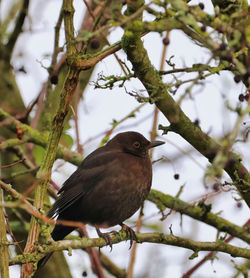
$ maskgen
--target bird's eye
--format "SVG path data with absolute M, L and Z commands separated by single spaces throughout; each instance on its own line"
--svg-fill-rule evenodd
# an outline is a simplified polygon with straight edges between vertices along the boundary
M 134 147 L 138 149 L 140 147 L 140 143 L 137 141 L 136 140 L 133 144 Z

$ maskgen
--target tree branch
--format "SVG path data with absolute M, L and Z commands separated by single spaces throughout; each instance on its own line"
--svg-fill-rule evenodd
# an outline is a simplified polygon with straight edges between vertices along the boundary
M 95 66 L 97 63 L 101 61 L 108 56 L 115 53 L 116 52 L 121 49 L 121 45 L 120 42 L 117 42 L 106 49 L 100 52 L 93 54 L 92 58 L 91 56 L 90 58 L 88 53 L 88 55 L 79 55 L 75 63 L 76 63 L 76 67 L 80 70 L 85 70 Z
M 8 244 L 5 221 L 4 213 L 4 209 L 2 206 L 0 209 L 0 252 L 1 256 L 0 257 L 0 261 L 1 277 L 4 278 L 9 278 L 9 261 Z M 2 198 L 3 194 L 2 195 L 2 190 L 0 187 L 0 203 L 2 202 Z
M 149 195 L 148 200 L 156 204 L 156 205 L 162 212 L 165 208 L 169 208 L 191 217 L 207 224 L 214 227 L 220 231 L 228 233 L 235 237 L 239 238 L 248 243 L 250 243 L 250 238 L 249 227 L 241 227 L 230 222 L 221 217 L 218 216 L 210 211 L 211 207 L 203 203 L 197 206 L 189 204 L 179 199 L 180 198 L 173 197 L 167 194 L 163 194 L 162 192 L 155 190 L 151 190 Z
M 183 274 L 181 278 L 189 278 L 199 267 L 209 259 L 210 259 L 214 256 L 215 256 L 216 253 L 212 251 L 210 251 L 205 257 L 198 262 L 191 268 L 186 272 Z M 229 242 L 235 237 L 231 236 L 230 236 L 225 239 L 226 244 L 227 243 Z M 250 218 L 244 225 L 245 226 L 249 226 L 250 222 Z
M 154 243 L 175 246 L 185 248 L 194 251 L 196 257 L 199 251 L 218 251 L 229 254 L 234 257 L 240 257 L 250 259 L 250 251 L 246 248 L 242 248 L 231 245 L 223 241 L 219 240 L 215 242 L 201 242 L 193 240 L 172 235 L 168 235 L 161 233 L 136 233 L 137 238 L 140 243 Z M 103 247 L 108 245 L 103 238 L 81 238 L 83 239 L 66 240 L 68 239 L 54 242 L 49 245 L 42 245 L 35 251 L 27 255 L 27 260 L 30 262 L 35 262 L 39 260 L 49 253 L 56 251 L 68 250 L 70 248 L 74 249 L 78 249 L 94 247 Z M 130 239 L 126 232 L 121 230 L 120 232 L 110 237 L 112 244 L 116 244 Z M 11 265 L 21 263 L 25 263 L 23 256 L 18 256 L 9 261 Z
M 28 125 L 24 124 L 17 120 L 6 112 L 4 110 L 0 109 L 0 123 L 1 121 L 0 126 L 4 125 L 10 130 L 15 133 L 17 133 L 17 126 L 22 132 L 23 136 L 22 140 L 16 139 L 8 139 L 7 141 L 3 141 L 0 145 L 0 150 L 3 150 L 8 147 L 12 147 L 27 142 L 31 142 L 46 148 L 46 147 L 48 143 L 48 137 L 37 130 L 32 128 Z M 79 154 L 75 152 L 73 152 L 61 145 L 59 145 L 57 150 L 56 157 L 56 158 L 60 158 L 65 160 L 73 164 L 78 166 L 82 161 L 83 159 L 82 155 Z
M 146 89 L 150 97 L 152 103 L 155 103 L 160 110 L 170 122 L 170 127 L 167 128 L 165 134 L 168 131 L 172 131 L 180 135 L 211 162 L 212 162 L 216 155 L 223 147 L 205 133 L 188 118 L 179 106 L 168 92 L 167 89 L 158 73 L 151 64 L 146 49 L 145 49 L 138 33 L 130 31 L 129 26 L 125 31 L 122 41 L 122 46 L 127 55 L 128 58 L 132 64 L 136 75 L 140 80 Z M 226 162 L 224 168 L 235 184 L 238 190 L 245 201 L 250 207 L 250 175 L 247 170 L 241 162 L 241 160 L 238 155 L 227 150 Z
M 67 42 L 67 60 L 69 64 L 69 71 L 62 91 L 60 97 L 60 102 L 58 110 L 53 120 L 52 127 L 49 137 L 48 143 L 44 158 L 42 162 L 41 166 L 37 174 L 37 178 L 42 180 L 36 189 L 35 194 L 34 205 L 39 211 L 43 209 L 46 194 L 48 185 L 51 177 L 51 173 L 53 164 L 56 158 L 56 152 L 63 129 L 64 125 L 64 120 L 69 110 L 69 108 L 74 92 L 78 82 L 79 75 L 79 71 L 72 67 L 69 58 L 77 52 L 76 48 L 73 42 L 74 38 L 74 34 L 73 17 L 74 10 L 72 1 L 64 0 L 63 3 L 64 20 L 65 34 Z M 40 226 L 35 217 L 32 215 L 30 224 L 31 226 L 27 241 L 26 243 L 25 252 L 28 253 L 32 252 L 36 247 L 34 243 L 38 241 L 40 230 Z M 21 277 L 26 278 L 30 276 L 33 271 L 33 264 L 26 264 L 22 266 L 22 270 Z
M 107 256 L 102 253 L 104 252 L 100 252 L 99 254 L 101 263 L 106 270 L 113 275 L 118 278 L 126 278 L 127 276 L 127 274 L 125 270 L 123 269 L 121 269 L 110 260 Z
M 29 0 L 23 0 L 23 4 L 19 13 L 19 15 L 16 21 L 14 30 L 13 31 L 6 46 L 6 48 L 8 51 L 8 59 L 10 60 L 12 52 L 14 48 L 16 42 L 22 30 L 23 24 L 25 19 L 28 12 L 29 2 Z
M 212 242 L 200 242 L 178 237 L 173 235 L 165 235 L 161 233 L 138 234 L 138 232 L 137 237 L 140 242 L 147 242 L 171 245 L 182 247 L 193 250 L 194 252 L 203 251 L 219 251 L 227 253 L 233 256 L 237 256 L 246 258 L 250 258 L 250 250 L 233 246 L 226 243 L 222 241 Z M 74 249 L 94 247 L 102 247 L 108 245 L 102 238 L 96 239 L 92 239 L 84 238 L 79 240 L 66 240 L 55 242 L 48 246 L 46 245 L 42 245 L 38 248 L 35 249 L 30 252 L 25 251 L 25 258 L 30 262 L 34 262 L 41 259 L 45 255 L 53 251 L 58 251 L 66 249 L 70 247 Z M 81 227 L 81 223 L 69 221 L 56 221 L 48 218 L 40 213 L 38 209 L 33 206 L 27 201 L 23 198 L 24 197 L 6 184 L 0 181 L 0 185 L 6 190 L 25 204 L 25 209 L 31 214 L 35 217 L 50 224 L 57 224 Z M 122 230 L 118 234 L 110 236 L 113 244 L 129 239 L 127 234 Z M 19 256 L 18 255 L 18 259 L 14 258 L 11 263 L 12 264 L 18 263 L 22 262 L 22 263 L 26 262 L 23 257 Z M 199 211 L 199 208 L 194 208 Z M 34 256 L 30 254 L 32 252 Z M 191 208 L 186 208 L 189 210 Z

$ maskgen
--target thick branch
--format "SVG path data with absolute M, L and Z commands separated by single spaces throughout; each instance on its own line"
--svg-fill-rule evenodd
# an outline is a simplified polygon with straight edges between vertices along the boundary
M 190 143 L 191 145 L 212 162 L 216 155 L 223 147 L 206 134 L 188 118 L 179 106 L 168 92 L 167 89 L 157 71 L 155 70 L 150 61 L 148 55 L 138 34 L 137 33 L 126 30 L 122 40 L 122 46 L 127 55 L 128 58 L 132 64 L 135 74 L 146 88 L 152 103 L 153 101 L 169 121 L 171 126 L 167 129 L 177 133 Z M 250 175 L 247 170 L 243 165 L 240 158 L 234 153 L 228 151 L 227 156 L 227 162 L 224 169 L 231 177 L 240 193 L 248 205 L 250 206 Z
M 44 205 L 44 200 L 46 195 L 47 189 L 51 176 L 51 172 L 54 161 L 56 157 L 56 152 L 57 148 L 63 128 L 64 120 L 68 112 L 70 103 L 75 89 L 77 84 L 79 72 L 75 72 L 74 70 L 70 70 L 65 83 L 64 89 L 61 94 L 61 100 L 59 108 L 54 118 L 51 132 L 49 136 L 49 140 L 44 159 L 38 172 L 37 177 L 42 180 L 35 192 L 34 206 L 39 210 L 42 210 Z M 38 240 L 40 229 L 39 224 L 33 215 L 31 218 L 31 227 L 30 231 L 26 245 L 25 252 L 29 253 L 35 248 L 34 243 Z M 27 265 L 22 268 L 22 278 L 28 277 L 33 270 L 32 265 Z
M 9 278 L 9 261 L 8 244 L 5 221 L 4 213 L 4 209 L 2 206 L 0 209 L 0 255 L 0 261 L 1 277 L 4 278 Z M 0 187 L 0 204 L 2 201 L 2 190 Z
M 186 248 L 192 250 L 196 252 L 201 251 L 219 251 L 231 254 L 233 256 L 238 256 L 248 258 L 250 258 L 250 250 L 245 249 L 236 247 L 220 241 L 216 242 L 199 242 L 183 238 L 177 237 L 173 235 L 165 235 L 161 233 L 155 233 L 153 234 L 137 234 L 138 240 L 141 242 L 145 242 L 160 243 L 168 245 L 172 245 Z M 82 248 L 95 247 L 102 247 L 108 244 L 102 238 L 96 239 L 91 239 L 85 238 L 80 240 L 67 240 L 55 242 L 49 246 L 44 245 L 38 248 L 39 252 L 37 250 L 37 248 L 34 252 L 35 257 L 27 254 L 28 261 L 35 261 L 41 259 L 44 255 L 53 251 L 57 251 L 67 249 L 70 247 L 74 249 Z M 3 182 L 0 182 L 2 187 L 18 198 L 25 203 L 29 212 L 36 217 L 48 223 L 53 224 L 56 220 L 49 219 L 45 216 L 41 215 L 37 209 L 35 208 L 28 202 L 18 193 Z M 111 237 L 113 245 L 114 244 L 128 239 L 128 235 L 124 231 L 120 231 L 119 233 Z M 61 221 L 57 221 L 58 224 L 66 224 L 71 226 L 74 225 L 79 227 L 83 224 L 77 222 Z M 11 264 L 22 262 L 25 262 L 19 258 L 19 260 L 14 259 Z M 187 210 L 192 212 L 193 209 L 187 206 Z M 199 212 L 199 207 L 195 209 Z M 42 254 L 39 253 L 42 249 Z
M 217 215 L 210 212 L 210 208 L 206 205 L 202 206 L 197 206 L 189 204 L 183 201 L 178 198 L 173 197 L 167 194 L 164 194 L 159 191 L 155 190 L 151 190 L 151 191 L 148 197 L 148 200 L 156 204 L 158 208 L 162 211 L 166 208 L 169 208 L 203 222 L 214 227 L 220 231 L 226 232 L 230 234 L 235 237 L 242 239 L 246 242 L 250 243 L 250 238 L 249 227 L 241 227 L 230 222 L 221 217 L 217 216 Z
M 229 254 L 234 257 L 241 257 L 249 259 L 250 257 L 250 251 L 246 248 L 242 248 L 234 246 L 219 240 L 216 242 L 201 242 L 193 240 L 172 235 L 168 235 L 161 233 L 137 233 L 136 235 L 138 240 L 142 243 L 153 243 L 176 246 L 192 250 L 196 253 L 200 251 L 218 251 Z M 33 252 L 33 254 L 27 254 L 28 261 L 34 262 L 39 260 L 47 254 L 56 251 L 68 250 L 70 248 L 75 249 L 95 247 L 103 247 L 108 245 L 103 238 L 83 238 L 78 240 L 65 240 L 54 242 L 50 245 L 41 245 L 38 251 Z M 121 231 L 115 235 L 111 235 L 111 240 L 112 244 L 116 244 L 130 239 L 129 238 L 125 231 Z M 9 264 L 26 263 L 21 255 L 12 259 Z
M 48 145 L 46 150 L 45 155 L 40 168 L 37 174 L 37 177 L 42 180 L 38 187 L 36 189 L 35 194 L 34 205 L 39 211 L 43 209 L 45 199 L 48 185 L 50 180 L 52 168 L 54 162 L 56 158 L 56 152 L 63 129 L 64 125 L 64 120 L 69 110 L 69 107 L 76 87 L 78 82 L 79 75 L 79 71 L 71 67 L 70 63 L 69 66 L 69 72 L 65 81 L 64 88 L 61 93 L 60 98 L 60 102 L 58 110 L 54 118 L 52 125 L 52 129 L 49 135 Z M 63 3 L 65 34 L 67 42 L 67 61 L 69 62 L 68 58 L 76 53 L 76 48 L 73 43 L 74 37 L 73 16 L 74 10 L 72 1 L 68 1 L 64 0 Z M 40 226 L 35 217 L 33 215 L 31 218 L 31 226 L 26 245 L 25 250 L 26 254 L 32 252 L 35 248 L 35 244 L 38 240 L 40 230 Z M 22 278 L 29 277 L 33 270 L 33 264 L 27 264 L 22 266 Z

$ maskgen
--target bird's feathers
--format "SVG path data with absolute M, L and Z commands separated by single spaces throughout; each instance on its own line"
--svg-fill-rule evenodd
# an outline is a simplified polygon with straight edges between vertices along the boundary
M 116 162 L 116 158 L 114 155 L 114 151 L 109 151 L 105 152 L 101 152 L 92 157 L 92 155 L 86 158 L 76 171 L 66 180 L 62 188 L 58 192 L 60 195 L 48 213 L 48 217 L 53 217 L 60 214 L 82 197 L 90 192 L 98 183 L 102 179 L 102 175 L 109 165 Z
M 58 192 L 59 197 L 54 204 L 48 214 L 49 218 L 58 215 L 59 220 L 78 221 L 96 226 L 107 227 L 120 224 L 136 212 L 144 201 L 151 187 L 152 175 L 152 167 L 148 152 L 150 148 L 164 144 L 159 141 L 150 142 L 142 135 L 136 132 L 124 132 L 118 134 L 104 146 L 94 151 L 83 161 L 79 167 L 69 178 Z M 55 225 L 51 235 L 54 240 L 62 239 L 76 227 L 60 225 Z M 48 255 L 37 264 L 43 265 L 46 262 L 50 255 Z

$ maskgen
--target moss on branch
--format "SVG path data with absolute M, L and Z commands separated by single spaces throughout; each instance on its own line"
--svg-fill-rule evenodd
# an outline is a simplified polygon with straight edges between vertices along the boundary
M 220 231 L 229 233 L 233 236 L 241 239 L 250 244 L 250 232 L 249 227 L 241 227 L 232 223 L 217 215 L 207 210 L 205 207 L 197 205 L 192 205 L 172 196 L 168 195 L 156 190 L 151 190 L 149 195 L 148 200 L 156 204 L 158 208 L 162 211 L 166 208 L 169 208 L 191 217 L 214 227 Z
M 1 253 L 0 260 L 0 269 L 1 277 L 4 278 L 9 278 L 9 257 L 8 242 L 6 228 L 5 221 L 4 208 L 2 207 L 0 207 L 0 236 L 1 234 L 0 241 L 0 255 Z M 0 187 L 0 203 L 2 203 L 2 190 Z
M 64 87 L 60 95 L 60 103 L 57 111 L 54 117 L 50 133 L 49 132 L 48 142 L 44 158 L 37 174 L 37 178 L 41 180 L 35 191 L 34 205 L 39 211 L 43 209 L 46 196 L 47 189 L 51 176 L 52 167 L 56 158 L 57 149 L 64 125 L 64 121 L 69 109 L 73 95 L 77 85 L 79 77 L 79 72 L 70 62 L 70 57 L 76 53 L 77 49 L 73 41 L 74 37 L 73 14 L 74 14 L 73 1 L 69 1 L 63 0 L 63 6 L 65 29 L 65 35 L 67 42 L 67 61 L 69 66 L 69 70 L 64 85 Z M 35 217 L 32 215 L 30 223 L 31 228 L 29 233 L 24 252 L 28 254 L 35 249 L 35 244 L 38 240 L 40 231 L 40 225 Z M 24 264 L 21 273 L 22 278 L 30 277 L 30 276 L 33 271 L 33 264 Z
M 241 257 L 245 258 L 250 259 L 250 250 L 246 248 L 242 248 L 231 245 L 223 241 L 219 240 L 215 242 L 201 242 L 193 240 L 172 235 L 168 235 L 161 233 L 137 233 L 136 235 L 139 242 L 142 243 L 151 243 L 162 244 L 180 247 L 188 249 L 194 251 L 196 254 L 200 251 L 217 251 L 221 252 L 226 253 L 234 257 Z M 103 238 L 83 238 L 78 240 L 77 239 L 71 240 L 65 240 L 54 242 L 49 245 L 42 245 L 33 252 L 26 256 L 28 261 L 35 262 L 39 260 L 47 254 L 51 252 L 71 249 L 78 249 L 94 247 L 103 247 L 108 245 Z M 115 235 L 111 235 L 111 240 L 112 244 L 116 244 L 124 241 L 129 240 L 129 238 L 125 231 L 121 231 Z M 25 263 L 24 257 L 20 255 L 10 260 L 10 265 L 16 264 Z
M 17 126 L 19 127 L 22 132 L 23 136 L 22 140 L 16 139 L 11 139 L 4 141 L 0 144 L 0 149 L 3 150 L 7 148 L 15 147 L 16 146 L 27 142 L 31 142 L 35 144 L 44 147 L 45 149 L 48 143 L 48 136 L 45 134 L 41 133 L 37 130 L 32 128 L 28 125 L 22 123 L 3 110 L 1 108 L 0 110 L 0 122 L 2 121 L 8 129 L 15 133 L 17 133 Z M 73 152 L 66 148 L 61 145 L 59 145 L 57 150 L 56 157 L 56 158 L 60 158 L 73 164 L 78 166 L 82 161 L 83 157 L 79 154 L 75 152 Z
M 216 155 L 223 147 L 205 133 L 189 119 L 169 93 L 160 76 L 151 63 L 146 50 L 138 33 L 130 31 L 130 24 L 125 30 L 122 40 L 122 48 L 126 53 L 128 58 L 132 64 L 135 75 L 142 83 L 146 89 L 152 102 L 156 105 L 163 114 L 170 122 L 170 130 L 177 133 L 187 141 L 197 150 L 212 162 Z M 250 207 L 250 174 L 241 162 L 239 156 L 227 150 L 227 161 L 225 164 L 225 170 L 230 176 L 244 200 Z

